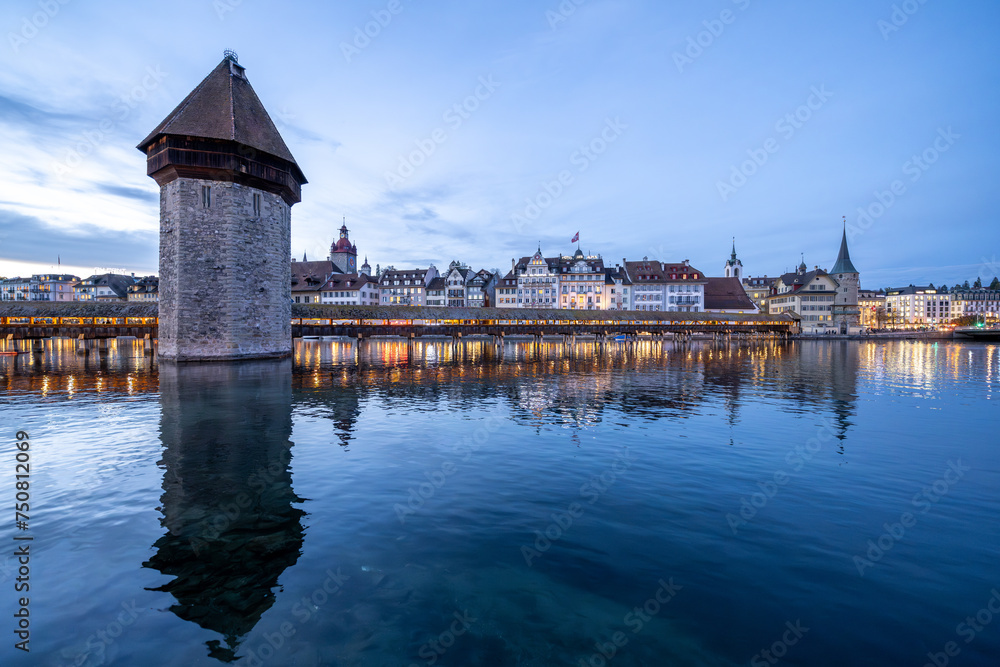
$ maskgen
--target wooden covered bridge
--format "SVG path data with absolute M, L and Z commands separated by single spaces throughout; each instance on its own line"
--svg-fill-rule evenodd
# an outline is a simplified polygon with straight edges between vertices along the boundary
M 694 334 L 788 336 L 799 332 L 798 319 L 789 314 L 769 315 L 702 313 L 677 313 L 637 311 L 589 311 L 534 309 L 446 308 L 399 306 L 344 306 L 296 304 L 292 306 L 291 337 L 334 336 L 365 338 L 376 336 L 399 336 L 404 337 L 441 336 L 456 338 L 479 335 L 497 336 L 594 336 L 600 338 L 617 335 L 689 336 Z M 36 340 L 55 337 L 81 338 L 87 340 L 130 336 L 157 339 L 158 321 L 157 304 L 101 302 L 96 303 L 0 302 L 0 340 Z

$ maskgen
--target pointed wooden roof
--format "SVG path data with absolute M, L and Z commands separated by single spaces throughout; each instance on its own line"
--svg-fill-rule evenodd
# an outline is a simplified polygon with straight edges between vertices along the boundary
M 246 77 L 245 70 L 234 58 L 227 57 L 136 147 L 144 153 L 147 146 L 161 135 L 176 135 L 233 141 L 296 164 L 294 159 L 275 126 Z

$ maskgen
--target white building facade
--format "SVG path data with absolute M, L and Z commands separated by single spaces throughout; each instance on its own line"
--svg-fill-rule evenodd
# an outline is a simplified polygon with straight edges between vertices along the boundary
M 645 257 L 640 261 L 623 260 L 626 272 L 631 284 L 631 302 L 630 309 L 641 311 L 682 312 L 704 312 L 704 292 L 707 281 L 703 273 L 691 265 L 688 260 L 674 263 L 651 260 Z
M 952 318 L 951 293 L 942 292 L 930 286 L 911 286 L 889 289 L 886 294 L 886 318 L 890 327 L 913 327 L 936 326 L 949 323 Z
M 427 269 L 397 270 L 391 267 L 383 271 L 379 283 L 380 305 L 405 305 L 422 306 L 426 305 L 426 290 L 431 281 L 438 276 L 437 268 L 432 265 Z

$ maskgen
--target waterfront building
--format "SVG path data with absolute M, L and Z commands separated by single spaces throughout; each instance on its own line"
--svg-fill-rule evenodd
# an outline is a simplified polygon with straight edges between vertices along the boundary
M 884 291 L 863 290 L 859 289 L 858 296 L 858 300 L 860 315 L 860 326 L 866 329 L 879 328 L 883 328 L 887 325 L 886 314 L 886 296 Z
M 800 314 L 802 331 L 809 334 L 828 333 L 838 331 L 833 322 L 833 310 L 838 292 L 839 285 L 833 277 L 817 267 L 810 272 L 803 260 L 794 273 L 786 273 L 776 279 L 771 295 L 766 300 L 766 312 L 773 315 L 788 312 Z
M 290 265 L 291 274 L 290 278 L 291 294 L 294 303 L 321 303 L 323 298 L 322 294 L 327 284 L 334 275 L 342 275 L 331 260 L 307 261 L 303 255 L 305 261 L 292 261 Z
M 604 267 L 604 310 L 629 310 L 631 306 L 631 295 L 632 283 L 624 267 L 617 265 L 613 267 Z
M 437 268 L 432 265 L 426 269 L 419 269 L 399 270 L 389 267 L 383 271 L 379 281 L 380 305 L 407 305 L 420 306 L 427 305 L 426 301 L 427 295 L 426 291 L 428 286 L 438 275 Z
M 0 300 L 7 301 L 39 301 L 66 302 L 75 300 L 73 287 L 80 282 L 80 277 L 68 274 L 36 274 L 27 279 L 18 277 L 0 279 Z
M 465 307 L 466 303 L 466 297 L 467 283 L 470 277 L 473 273 L 469 267 L 458 261 L 452 261 L 449 265 L 448 271 L 442 274 L 446 285 L 446 298 L 447 306 L 452 307 Z
M 726 262 L 724 268 L 724 277 L 729 278 L 735 278 L 738 280 L 742 280 L 744 276 L 742 263 L 737 257 L 735 246 L 735 239 L 734 237 L 732 250 L 730 258 Z
M 942 292 L 930 286 L 918 286 L 910 285 L 905 287 L 891 288 L 886 292 L 886 316 L 890 327 L 915 327 L 934 326 L 949 323 L 952 317 L 951 300 L 952 295 L 946 292 Z
M 512 260 L 512 271 L 515 275 L 517 280 L 517 300 L 515 307 L 546 309 L 554 309 L 559 307 L 558 301 L 560 258 L 544 258 L 539 248 L 532 257 L 522 257 L 519 261 Z
M 734 276 L 731 277 L 708 277 L 704 290 L 704 312 L 723 313 L 754 314 L 761 312 L 759 308 L 750 298 L 745 291 L 739 278 Z
M 500 279 L 498 274 L 482 268 L 481 270 L 470 275 L 466 284 L 466 307 L 492 307 L 495 303 L 495 292 L 497 283 Z
M 625 270 L 632 284 L 630 309 L 642 311 L 687 312 L 702 312 L 704 308 L 704 289 L 707 282 L 703 273 L 691 265 L 686 259 L 678 263 L 664 263 L 644 257 L 642 261 L 630 261 L 623 259 Z
M 430 281 L 426 288 L 426 305 L 438 307 L 481 307 L 494 304 L 496 286 L 500 277 L 485 269 L 475 272 L 460 262 L 454 261 L 450 263 L 448 271 Z
M 518 295 L 518 277 L 513 269 L 507 274 L 497 280 L 495 292 L 495 303 L 497 308 L 516 308 Z
M 74 286 L 81 281 L 79 277 L 68 274 L 37 274 L 32 276 L 30 290 L 30 300 L 37 301 L 67 302 L 74 300 Z
M 157 276 L 147 276 L 137 280 L 134 284 L 128 286 L 127 291 L 127 300 L 130 302 L 142 302 L 147 303 L 154 302 L 158 302 L 158 291 L 159 281 Z
M 855 334 L 860 332 L 861 327 L 858 294 L 860 286 L 860 275 L 850 259 L 846 235 L 846 221 L 841 244 L 837 259 L 830 273 L 837 283 L 837 292 L 831 313 L 834 327 L 838 328 L 841 334 Z
M 587 256 L 578 248 L 572 256 L 561 256 L 558 260 L 556 268 L 558 276 L 557 288 L 559 292 L 559 301 L 556 308 L 596 310 L 609 309 L 609 300 L 605 298 L 607 275 L 603 261 L 599 255 Z
M 747 295 L 756 305 L 759 309 L 764 310 L 766 309 L 765 299 L 771 294 L 778 277 L 769 277 L 765 275 L 756 277 L 747 277 L 742 279 L 742 285 Z
M 320 291 L 320 303 L 336 305 L 373 306 L 379 305 L 379 289 L 378 282 L 373 278 L 363 273 L 334 273 L 322 287 Z
M 74 301 L 128 301 L 128 288 L 135 283 L 134 276 L 110 273 L 90 276 L 73 286 L 74 294 Z
M 953 291 L 950 295 L 952 306 L 951 319 L 966 316 L 975 316 L 986 322 L 996 322 L 1000 317 L 1000 290 L 994 290 L 983 288 L 975 288 L 968 290 L 961 289 Z
M 26 301 L 30 300 L 31 278 L 13 277 L 4 279 L 0 284 L 0 288 L 3 301 Z
M 292 206 L 301 200 L 301 187 L 307 181 L 249 82 L 246 71 L 233 52 L 227 51 L 221 63 L 136 147 L 147 156 L 147 173 L 160 185 L 159 301 L 159 357 L 174 361 L 225 360 L 289 356 L 292 349 L 291 322 L 290 217 Z
M 429 283 L 426 288 L 426 305 L 436 307 L 447 307 L 447 284 L 444 277 L 438 276 Z

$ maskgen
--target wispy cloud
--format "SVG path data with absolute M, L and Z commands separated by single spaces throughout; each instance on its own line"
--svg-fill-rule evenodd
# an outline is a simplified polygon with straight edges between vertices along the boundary
M 47 224 L 38 218 L 6 209 L 0 209 L 0 259 L 27 261 L 54 260 L 58 254 L 64 263 L 86 266 L 120 266 L 124 264 L 140 268 L 157 266 L 158 237 L 154 232 L 120 232 L 86 224 L 67 229 Z

